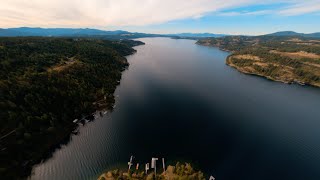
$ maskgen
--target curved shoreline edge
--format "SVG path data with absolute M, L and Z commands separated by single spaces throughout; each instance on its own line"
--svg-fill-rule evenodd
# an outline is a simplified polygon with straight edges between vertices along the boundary
M 12 88 L 16 88 L 18 93 L 5 96 L 8 99 L 15 99 L 16 94 L 29 95 L 32 97 L 40 97 L 42 103 L 34 102 L 34 98 L 27 102 L 25 97 L 23 103 L 14 101 L 14 107 L 5 107 L 6 112 L 14 112 L 21 117 L 19 119 L 6 116 L 4 120 L 16 120 L 17 126 L 12 123 L 8 125 L 2 123 L 1 150 L 1 157 L 0 176 L 4 179 L 31 179 L 35 172 L 35 168 L 52 157 L 53 153 L 70 142 L 72 135 L 77 135 L 81 124 L 93 121 L 98 117 L 102 117 L 108 111 L 113 111 L 115 100 L 114 93 L 119 84 L 124 71 L 128 68 L 127 56 L 132 55 L 138 51 L 132 47 L 146 44 L 137 40 L 117 40 L 73 38 L 29 37 L 14 37 L 6 38 L 1 38 L 1 43 L 9 47 L 6 51 L 8 55 L 18 48 L 17 52 L 24 51 L 20 44 L 30 43 L 23 47 L 27 49 L 24 61 L 27 63 L 21 65 L 17 71 L 22 74 L 26 72 L 24 68 L 32 67 L 28 74 L 27 78 L 19 79 L 18 83 L 11 83 L 6 80 L 0 79 L 8 86 L 0 86 L 7 92 Z M 49 60 L 58 59 L 48 64 L 40 64 L 39 67 L 32 61 L 38 62 L 42 58 L 34 58 L 31 53 L 39 55 L 46 54 L 54 54 L 47 57 Z M 29 104 L 34 105 L 35 109 L 26 109 L 23 115 L 21 109 Z M 17 73 L 13 71 L 12 79 L 16 81 Z M 46 104 L 48 107 L 42 109 L 41 103 Z M 9 61 L 7 56 L 2 61 Z M 31 43 L 34 49 L 28 48 Z M 32 82 L 33 86 L 26 86 Z M 34 66 L 42 69 L 38 70 Z M 60 92 L 55 94 L 51 92 Z
M 241 67 L 236 65 L 237 64 L 232 63 L 232 59 L 233 53 L 226 58 L 226 65 L 231 67 L 235 69 L 244 74 L 256 76 L 264 78 L 272 81 L 279 82 L 286 84 L 298 84 L 302 86 L 310 86 L 319 88 L 320 86 L 320 84 L 316 84 L 299 81 L 295 79 L 292 81 L 288 81 L 280 78 L 276 78 L 257 72 L 250 72 Z M 217 48 L 219 48 L 218 46 Z
M 226 65 L 227 65 L 235 69 L 244 74 L 256 76 L 264 78 L 272 81 L 279 82 L 287 84 L 298 84 L 302 86 L 309 86 L 318 88 L 320 87 L 320 83 L 308 82 L 294 78 L 292 78 L 289 80 L 278 76 L 272 77 L 261 72 L 259 72 L 253 68 L 248 71 L 245 67 L 241 67 L 232 62 L 232 57 L 235 56 L 236 52 L 219 46 L 219 45 L 212 44 L 208 42 L 204 41 L 197 41 L 195 44 L 202 46 L 210 47 L 214 47 L 226 52 L 230 53 L 230 54 L 226 59 L 225 61 Z M 245 66 L 248 67 L 253 67 L 251 66 Z M 265 63 L 268 64 L 268 62 Z

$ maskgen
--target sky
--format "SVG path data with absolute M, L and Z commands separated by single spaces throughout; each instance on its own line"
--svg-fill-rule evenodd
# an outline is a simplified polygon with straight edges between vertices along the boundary
M 187 32 L 198 33 L 202 33 L 207 32 L 211 33 L 228 34 L 257 35 L 287 30 L 307 33 L 316 32 L 320 32 L 320 0 L 0 0 L 0 28 L 23 27 L 38 27 L 51 28 L 55 27 L 74 28 L 94 28 L 106 30 L 125 30 L 133 32 L 156 33 L 162 34 Z

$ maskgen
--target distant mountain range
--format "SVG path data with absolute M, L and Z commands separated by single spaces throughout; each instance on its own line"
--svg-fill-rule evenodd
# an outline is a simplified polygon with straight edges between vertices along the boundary
M 0 29 L 0 36 L 103 36 L 108 35 L 106 36 L 113 35 L 128 35 L 132 33 L 128 33 L 130 32 L 120 30 L 112 31 L 107 31 L 95 29 L 83 28 L 85 29 L 79 28 L 80 29 L 68 28 L 36 28 L 22 27 L 20 28 L 16 28 Z
M 191 33 L 169 34 L 162 35 L 158 34 L 136 33 L 134 33 L 120 30 L 112 31 L 107 31 L 95 29 L 85 28 L 37 28 L 23 27 L 19 27 L 21 28 L 16 28 L 0 29 L 0 37 L 4 37 L 25 36 L 40 36 L 65 37 L 70 36 L 74 37 L 89 36 L 114 36 L 118 38 L 120 37 L 127 38 L 150 37 L 181 37 L 194 38 L 217 37 L 221 37 L 226 36 L 222 34 L 202 33 Z
M 163 35 L 159 34 L 154 34 L 131 32 L 119 30 L 113 31 L 107 31 L 95 29 L 85 28 L 39 28 L 22 27 L 18 28 L 0 29 L 0 37 L 4 37 L 27 36 L 35 36 L 58 37 L 91 37 L 100 36 L 111 39 L 128 39 L 146 37 L 163 37 L 186 38 L 191 38 L 195 39 L 211 37 L 219 37 L 230 36 L 225 34 L 201 33 L 189 33 L 167 34 Z M 320 38 L 320 32 L 308 34 L 294 32 L 292 31 L 281 31 L 283 32 L 278 32 L 270 34 L 267 34 L 267 36 L 296 36 L 309 37 Z
M 270 34 L 266 34 L 269 36 L 298 36 L 307 37 L 320 38 L 320 32 L 313 33 L 307 34 L 303 33 L 299 33 L 292 31 L 283 31 L 274 33 Z

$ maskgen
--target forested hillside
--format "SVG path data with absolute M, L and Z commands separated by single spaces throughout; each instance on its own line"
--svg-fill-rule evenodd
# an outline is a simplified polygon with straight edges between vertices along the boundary
M 0 38 L 0 137 L 0 159 L 0 176 L 12 179 L 30 174 L 31 166 L 41 159 L 51 148 L 58 144 L 72 132 L 76 125 L 73 120 L 87 115 L 100 108 L 111 108 L 114 102 L 113 93 L 121 78 L 121 72 L 129 65 L 124 56 L 134 53 L 133 45 L 138 45 L 143 43 L 130 40 L 124 41 L 113 41 L 82 39 L 26 37 L 27 38 Z
M 197 43 L 202 45 L 219 47 L 224 50 L 231 51 L 232 53 L 227 60 L 227 64 L 237 69 L 242 72 L 266 77 L 272 80 L 279 81 L 287 83 L 291 83 L 295 82 L 301 84 L 307 84 L 320 87 L 320 39 L 297 36 L 290 37 L 268 36 L 258 36 L 254 37 L 242 36 L 228 36 L 230 37 L 218 38 L 210 38 L 198 41 Z

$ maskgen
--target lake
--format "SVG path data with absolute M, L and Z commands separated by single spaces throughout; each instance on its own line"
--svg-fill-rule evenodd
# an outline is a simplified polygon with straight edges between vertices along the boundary
M 29 179 L 96 179 L 104 170 L 117 167 L 125 167 L 131 155 L 135 156 L 137 161 L 141 163 L 149 162 L 152 156 L 167 159 L 167 164 L 179 161 L 191 162 L 208 175 L 214 175 L 217 180 L 262 180 L 266 179 L 315 180 L 320 179 L 320 89 L 305 86 L 284 84 L 267 80 L 263 78 L 243 74 L 225 64 L 225 59 L 230 54 L 215 48 L 196 45 L 194 40 L 176 40 L 168 38 L 145 38 L 139 39 L 147 44 L 135 47 L 137 53 L 128 57 L 130 67 L 123 73 L 121 81 L 115 92 L 116 100 L 116 106 L 113 112 L 84 125 L 79 128 L 79 134 L 72 136 L 70 142 L 54 152 L 51 158 L 35 166 L 33 174 Z

